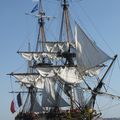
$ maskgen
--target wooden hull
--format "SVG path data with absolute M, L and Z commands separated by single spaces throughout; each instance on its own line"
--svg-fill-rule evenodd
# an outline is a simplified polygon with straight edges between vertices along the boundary
M 15 118 L 15 120 L 94 120 L 94 118 L 95 116 L 97 120 L 97 117 L 100 117 L 96 114 L 93 118 L 93 116 L 89 114 L 90 115 L 83 114 L 85 113 L 77 112 L 69 112 L 57 113 L 51 112 L 53 113 L 48 112 L 50 113 L 43 113 L 45 114 L 41 113 L 40 114 L 30 113 L 19 113 Z

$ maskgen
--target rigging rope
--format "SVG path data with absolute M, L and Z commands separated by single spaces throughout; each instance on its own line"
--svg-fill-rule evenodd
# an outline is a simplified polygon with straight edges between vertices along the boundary
M 108 47 L 110 49 L 113 54 L 116 54 L 114 52 L 106 40 L 105 40 L 103 36 L 98 29 L 90 17 L 82 6 L 81 7 L 81 8 L 89 21 L 90 21 L 96 31 L 100 37 Z
M 115 92 L 115 93 L 120 94 L 120 93 L 117 92 L 117 91 L 110 87 L 110 84 L 112 74 L 114 70 L 115 64 L 114 62 L 113 68 L 112 66 L 111 72 L 108 79 L 109 80 L 107 85 L 106 84 L 107 90 L 110 89 Z M 117 57 L 117 61 L 119 69 L 120 71 L 120 65 Z M 110 79 L 109 79 L 109 78 L 110 78 Z
M 120 62 L 118 58 L 117 57 L 117 61 L 119 69 L 120 71 Z
M 108 80 L 108 84 L 106 89 L 107 91 L 110 84 L 112 74 L 114 69 L 114 65 L 113 65 L 111 70 L 112 71 L 108 73 L 110 73 Z M 115 64 L 115 63 L 114 62 L 114 64 Z
M 99 113 L 101 113 L 100 107 L 99 106 L 97 102 L 97 101 L 96 99 L 96 103 Z
M 23 63 L 21 66 L 14 70 L 13 70 L 12 74 L 13 73 L 17 71 L 26 66 L 26 63 Z M 25 60 L 25 62 L 26 62 L 26 61 Z
M 13 90 L 14 90 L 13 87 L 13 82 L 11 81 L 13 81 L 11 77 L 11 74 L 10 77 L 10 81 L 11 87 L 13 98 L 14 100 L 15 98 L 15 96 Z
M 80 4 L 76 4 L 80 9 L 81 7 L 81 9 L 86 17 L 90 22 L 94 29 L 101 39 L 108 47 L 110 51 L 114 54 L 114 52 L 108 43 L 104 38 L 94 23 L 90 17 L 82 6 L 79 7 L 78 5 Z M 81 20 L 79 19 L 81 18 L 77 18 L 80 22 Z M 88 35 L 92 38 L 90 34 Z M 85 28 L 84 29 L 87 31 Z M 87 33 L 89 33 L 88 31 Z M 81 23 L 82 23 L 83 22 L 81 22 Z

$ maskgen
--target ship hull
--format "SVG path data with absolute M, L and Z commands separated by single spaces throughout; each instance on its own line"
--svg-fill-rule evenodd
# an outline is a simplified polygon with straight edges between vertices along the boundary
M 75 112 L 71 113 L 69 112 L 66 112 L 62 113 L 46 113 L 42 114 L 44 113 L 39 114 L 27 113 L 18 114 L 15 118 L 15 120 L 94 120 L 94 117 L 99 118 L 99 115 L 96 114 L 96 116 L 95 114 L 93 118 L 93 116 L 89 114 L 89 115 L 84 114 L 84 113 L 79 112 Z

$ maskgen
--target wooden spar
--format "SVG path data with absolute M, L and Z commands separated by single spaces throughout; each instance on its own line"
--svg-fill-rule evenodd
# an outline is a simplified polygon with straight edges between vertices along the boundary
M 12 92 L 8 92 L 11 93 L 31 93 L 27 91 L 10 91 Z M 37 91 L 37 93 L 40 93 L 44 90 L 40 89 L 42 90 Z
M 67 39 L 66 37 L 67 41 L 67 44 L 68 52 L 70 52 L 70 33 L 69 35 L 70 24 L 68 12 L 68 7 L 67 0 L 64 0 L 63 3 L 63 18 L 65 16 L 66 29 Z M 72 110 L 73 108 L 73 94 L 72 87 L 70 93 L 71 93 L 69 97 L 70 97 L 71 107 Z
M 65 17 L 66 27 L 67 41 L 67 47 L 69 52 L 70 50 L 70 38 L 69 31 L 70 27 L 69 24 L 70 22 L 69 21 L 68 8 L 67 2 L 68 1 L 64 0 L 63 9 Z
M 42 51 L 44 51 L 44 43 L 43 43 L 45 40 L 44 34 L 45 36 L 44 29 L 44 18 L 43 17 L 45 14 L 43 11 L 42 1 L 40 0 L 40 4 L 39 2 L 41 10 L 39 11 L 40 17 L 40 31 L 41 35 L 42 47 Z
M 97 92 L 99 88 L 100 90 L 101 88 L 103 84 L 104 83 L 102 83 L 107 74 L 111 68 L 113 64 L 117 57 L 117 55 L 115 55 L 110 65 L 101 79 L 97 86 L 93 91 Z
M 44 27 L 44 22 L 45 24 L 44 20 L 45 12 L 43 11 L 42 0 L 39 0 L 39 13 L 38 13 L 40 16 L 39 20 L 38 18 L 39 28 L 38 36 L 37 40 L 36 51 L 38 51 L 39 45 L 41 42 L 41 50 L 44 51 L 44 46 L 45 38 L 45 34 L 44 30 L 45 32 Z M 40 36 L 41 34 L 41 38 L 40 40 Z
M 30 109 L 30 113 L 33 109 L 34 103 L 34 95 L 32 94 L 35 94 L 36 97 L 35 91 L 34 93 L 34 88 L 31 86 L 30 88 L 29 86 L 29 90 L 28 94 L 30 94 L 30 100 L 31 104 Z
M 105 77 L 109 71 L 117 57 L 117 55 L 115 55 L 110 65 L 102 78 L 100 82 L 102 82 Z
M 39 75 L 39 73 L 9 73 L 11 74 L 6 74 L 9 75 L 13 76 L 16 75 Z

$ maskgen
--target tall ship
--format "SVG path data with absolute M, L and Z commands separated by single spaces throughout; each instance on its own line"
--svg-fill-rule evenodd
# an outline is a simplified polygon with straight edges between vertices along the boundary
M 97 45 L 84 30 L 79 23 L 75 20 L 71 20 L 69 9 L 70 0 L 63 0 L 55 1 L 60 3 L 61 11 L 62 13 L 58 23 L 60 26 L 58 28 L 59 33 L 55 32 L 58 34 L 58 39 L 50 39 L 46 33 L 47 22 L 52 21 L 54 22 L 54 19 L 56 19 L 56 16 L 47 16 L 44 8 L 45 8 L 44 0 L 39 0 L 29 15 L 35 16 L 38 20 L 38 26 L 39 26 L 36 43 L 35 50 L 31 50 L 31 45 L 29 42 L 27 51 L 19 50 L 17 53 L 24 58 L 27 62 L 28 67 L 26 72 L 19 72 L 21 73 L 11 72 L 9 75 L 17 79 L 17 84 L 20 84 L 21 90 L 17 91 L 12 90 L 11 93 L 15 93 L 17 100 L 18 106 L 16 111 L 15 108 L 15 100 L 12 101 L 11 106 L 11 112 L 18 112 L 17 113 L 14 120 L 97 120 L 103 114 L 95 108 L 97 96 L 104 95 L 114 97 L 120 98 L 119 96 L 112 95 L 105 90 L 105 85 L 104 81 L 107 75 L 115 62 L 117 55 L 110 56 L 106 53 L 99 47 Z M 95 84 L 89 84 L 89 81 L 93 82 Z

